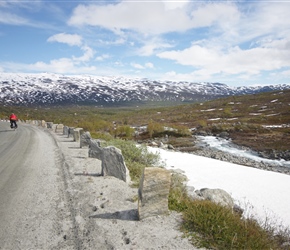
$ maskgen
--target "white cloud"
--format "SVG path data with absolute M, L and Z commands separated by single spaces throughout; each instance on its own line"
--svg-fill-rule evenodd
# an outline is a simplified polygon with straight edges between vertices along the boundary
M 276 40 L 285 37 L 289 36 L 290 28 L 290 23 L 286 21 L 288 18 L 288 14 L 290 11 L 290 4 L 286 2 L 260 1 L 254 1 L 246 5 L 240 5 L 239 14 L 236 20 L 232 19 L 233 22 L 223 23 L 226 25 L 219 27 L 223 29 L 218 31 L 221 33 L 218 33 L 215 41 L 217 41 L 225 46 L 227 43 L 231 46 L 241 44 L 247 42 L 251 42 L 253 46 L 260 46 L 262 41 L 265 39 Z
M 284 41 L 273 41 L 267 44 L 267 47 L 259 47 L 243 50 L 237 46 L 224 50 L 216 47 L 212 48 L 195 44 L 189 48 L 182 50 L 174 50 L 162 52 L 156 55 L 161 58 L 172 60 L 181 65 L 191 66 L 201 71 L 203 76 L 205 71 L 209 75 L 221 73 L 230 74 L 238 74 L 255 75 L 260 73 L 263 71 L 267 71 L 276 70 L 285 67 L 290 67 L 290 50 L 286 49 L 290 42 Z
M 1 11 L 0 12 L 0 23 L 14 25 L 21 25 L 28 24 L 29 22 L 28 20 L 17 15 Z
M 270 33 L 275 34 L 286 31 L 285 30 L 285 29 L 289 31 L 289 22 L 286 21 L 289 19 L 290 6 L 289 2 L 285 1 L 273 2 L 268 3 L 264 1 L 262 1 L 257 5 L 256 12 L 251 16 L 252 22 L 250 22 L 256 25 L 251 28 L 256 28 L 264 34 L 268 34 Z
M 52 36 L 47 39 L 48 42 L 56 42 L 63 43 L 67 44 L 71 46 L 81 46 L 82 44 L 82 37 L 76 34 L 72 34 L 60 33 Z
M 91 48 L 87 46 L 83 45 L 82 47 L 82 37 L 78 35 L 74 34 L 69 34 L 61 33 L 52 36 L 48 38 L 47 42 L 56 42 L 68 44 L 70 46 L 81 46 L 81 49 L 82 51 L 83 49 L 84 53 L 82 56 L 78 57 L 72 56 L 72 59 L 67 59 L 73 61 L 76 63 L 88 61 L 94 57 L 95 51 Z
M 172 48 L 174 46 L 158 38 L 153 38 L 145 41 L 144 40 L 144 45 L 136 50 L 136 55 L 141 56 L 149 56 L 157 54 L 155 53 L 164 49 Z
M 97 56 L 95 60 L 98 61 L 102 61 L 106 59 L 110 58 L 110 55 L 106 54 L 101 54 L 103 55 Z
M 145 63 L 144 65 L 142 65 L 138 63 L 131 63 L 131 65 L 133 68 L 140 69 L 152 69 L 154 68 L 154 64 L 150 62 Z
M 165 10 L 170 10 L 174 9 L 183 8 L 191 1 L 187 0 L 179 0 L 171 1 L 165 0 L 161 0 L 161 1 L 164 5 L 165 6 Z
M 142 64 L 135 63 L 131 63 L 131 65 L 133 68 L 140 69 L 144 69 L 144 66 L 140 65 Z
M 193 22 L 194 25 L 191 25 L 192 28 L 205 27 L 207 27 L 212 26 L 217 24 L 222 27 L 224 26 L 227 27 L 229 23 L 230 24 L 236 23 L 239 19 L 240 17 L 240 13 L 236 5 L 234 4 L 224 2 L 222 2 L 217 3 L 212 3 L 204 4 L 206 3 L 201 4 L 198 8 L 194 9 L 191 13 L 192 18 Z
M 104 42 L 108 45 L 121 45 L 126 43 L 127 42 L 125 38 L 119 38 L 114 40 L 109 42 L 109 41 Z
M 290 77 L 290 70 L 284 70 L 286 71 L 282 71 L 281 74 L 281 75 L 285 76 Z M 289 81 L 290 83 L 290 80 Z
M 4 63 L 5 68 L 12 72 L 16 71 L 33 72 L 51 72 L 63 74 L 70 73 L 75 73 L 73 74 L 81 73 L 79 74 L 86 73 L 91 73 L 96 72 L 96 66 L 87 66 L 85 63 L 94 57 L 94 50 L 87 46 L 82 46 L 81 48 L 84 52 L 83 56 L 78 57 L 66 58 L 62 58 L 51 60 L 48 63 L 41 61 L 31 64 Z
M 154 64 L 149 62 L 147 63 L 145 63 L 145 67 L 148 68 L 153 69 L 154 68 Z
M 63 73 L 73 69 L 74 68 L 74 64 L 72 60 L 68 58 L 59 58 L 61 59 L 53 60 L 52 60 L 48 63 L 41 62 L 37 62 L 34 64 L 30 66 L 34 68 L 37 70 L 42 71 L 54 72 L 59 73 Z
M 100 5 L 80 5 L 74 9 L 73 14 L 67 24 L 79 26 L 85 25 L 94 26 L 99 26 L 116 32 L 122 30 L 134 30 L 141 33 L 148 34 L 159 34 L 171 32 L 183 32 L 193 28 L 209 26 L 221 22 L 231 22 L 239 16 L 239 13 L 235 5 L 226 3 L 210 4 L 200 4 L 197 2 L 172 2 L 160 1 L 148 2 L 122 1 L 116 4 Z M 193 11 L 189 12 L 188 7 L 193 8 Z
M 78 65 L 72 60 L 68 58 L 62 58 L 55 60 L 51 60 L 49 63 L 39 62 L 36 63 L 31 65 L 30 66 L 31 69 L 36 70 L 40 72 L 53 72 L 61 74 L 64 74 L 68 72 L 75 73 L 75 74 L 79 73 L 83 74 L 84 73 L 90 73 L 97 69 L 93 66 L 88 66 Z
M 156 44 L 151 43 L 147 44 L 146 44 L 140 48 L 137 49 L 136 54 L 136 55 L 143 56 L 149 56 L 153 55 L 155 50 L 160 47 Z
M 73 57 L 74 62 L 75 61 L 79 61 L 82 62 L 89 61 L 92 57 L 93 59 L 94 54 L 95 54 L 94 50 L 87 46 L 84 46 L 80 48 L 84 51 L 84 54 L 80 57 Z
M 205 73 L 206 72 L 197 72 L 197 71 L 189 73 L 179 73 L 175 71 L 169 71 L 163 74 L 164 75 L 159 76 L 159 79 L 166 80 L 170 79 L 172 81 L 187 81 L 191 82 L 193 81 L 197 82 L 202 81 L 206 81 L 211 79 L 211 77 L 210 75 Z
M 38 28 L 49 29 L 55 28 L 54 25 L 49 25 L 45 22 L 42 23 L 39 18 L 33 20 L 32 16 L 43 8 L 43 0 L 32 0 L 28 1 L 18 0 L 0 0 L 0 8 L 3 10 L 0 10 L 0 24 L 2 23 L 7 25 L 20 26 L 26 26 Z M 48 8 L 49 12 L 52 9 L 52 5 Z M 56 15 L 54 10 L 53 14 Z
M 279 50 L 285 50 L 285 52 L 286 52 L 290 50 L 290 36 L 288 36 L 281 39 L 272 40 L 274 39 L 272 38 L 261 39 L 260 44 L 261 47 L 270 48 L 275 48 Z

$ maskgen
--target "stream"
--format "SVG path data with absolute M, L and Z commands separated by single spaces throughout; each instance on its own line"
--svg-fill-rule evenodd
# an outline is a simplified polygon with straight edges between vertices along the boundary
M 290 161 L 286 161 L 282 159 L 280 160 L 273 160 L 260 157 L 255 151 L 248 149 L 242 148 L 236 145 L 229 140 L 212 136 L 197 136 L 197 137 L 202 145 L 205 146 L 225 152 L 229 153 L 236 156 L 243 157 L 259 162 L 265 162 L 269 164 L 272 164 L 286 167 L 290 168 Z

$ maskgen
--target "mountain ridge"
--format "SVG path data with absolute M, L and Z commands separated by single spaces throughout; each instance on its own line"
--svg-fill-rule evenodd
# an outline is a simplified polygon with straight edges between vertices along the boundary
M 290 89 L 290 85 L 285 84 L 249 87 L 244 86 L 238 87 L 231 87 L 223 83 L 195 82 L 179 81 L 181 82 L 151 80 L 143 78 L 129 78 L 113 76 L 101 77 L 102 76 L 79 75 L 72 76 L 46 73 L 38 74 L 30 74 L 24 73 L 20 74 L 14 73 L 0 73 L 0 103 L 3 105 L 18 105 L 22 106 L 37 105 L 86 104 L 103 105 L 115 104 L 127 102 L 151 102 L 149 101 L 192 102 L 205 101 L 222 97 L 234 95 L 256 94 L 256 93 Z

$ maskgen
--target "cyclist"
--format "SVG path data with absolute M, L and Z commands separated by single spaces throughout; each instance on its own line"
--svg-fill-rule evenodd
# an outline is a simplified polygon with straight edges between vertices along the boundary
M 18 120 L 17 116 L 13 113 L 12 113 L 9 118 L 10 120 L 10 125 L 11 123 L 10 127 L 13 128 L 17 128 L 16 120 L 17 122 Z

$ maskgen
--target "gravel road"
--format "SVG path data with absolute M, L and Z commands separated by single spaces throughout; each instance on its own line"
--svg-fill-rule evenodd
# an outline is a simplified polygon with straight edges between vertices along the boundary
M 64 230 L 66 231 L 64 223 L 67 219 L 65 208 L 64 186 L 60 175 L 61 163 L 61 157 L 59 149 L 50 134 L 28 125 L 20 124 L 17 130 L 11 130 L 8 123 L 0 122 L 0 219 L 1 223 L 0 232 L 0 249 L 60 249 L 64 246 L 62 238 Z M 74 246 L 73 242 L 68 244 L 73 248 Z
M 88 148 L 79 148 L 79 144 L 61 134 L 56 134 L 49 130 L 21 123 L 16 131 L 11 130 L 7 122 L 0 122 L 0 248 L 4 250 L 17 249 L 144 249 L 195 249 L 179 230 L 181 215 L 172 211 L 168 216 L 151 217 L 141 221 L 137 220 L 137 189 L 132 188 L 122 181 L 112 177 L 106 177 L 98 176 L 101 172 L 101 162 L 96 159 L 88 158 Z

